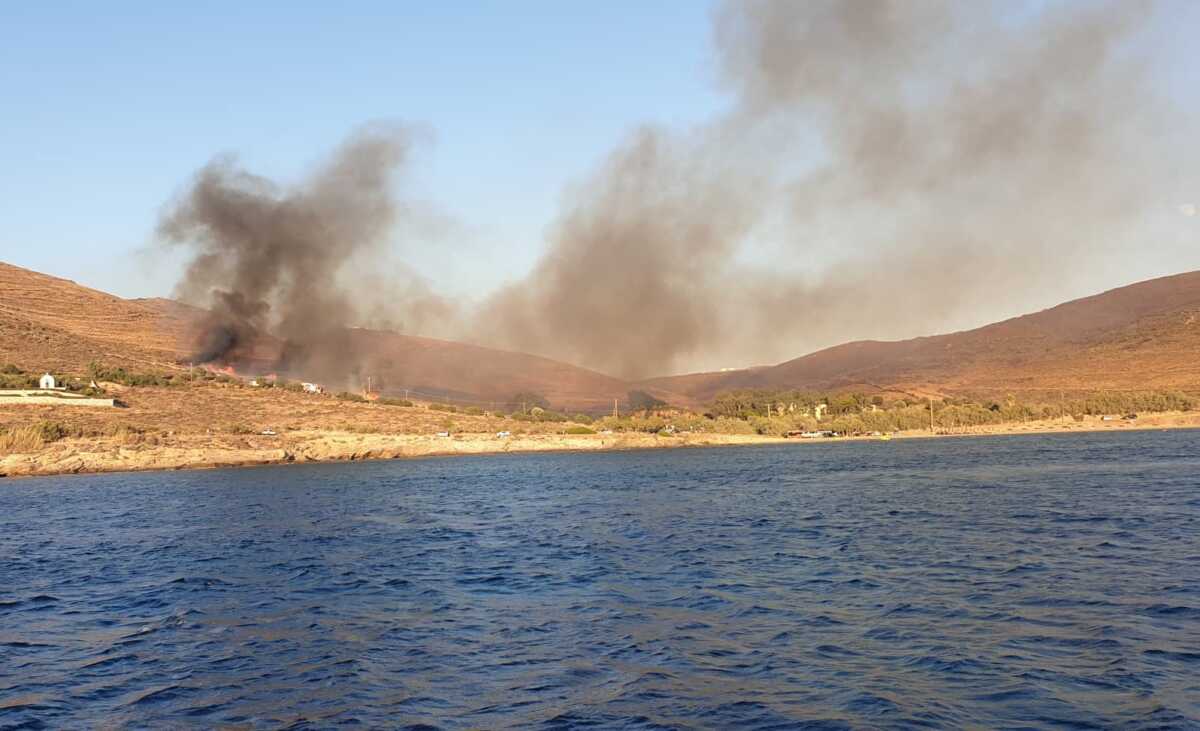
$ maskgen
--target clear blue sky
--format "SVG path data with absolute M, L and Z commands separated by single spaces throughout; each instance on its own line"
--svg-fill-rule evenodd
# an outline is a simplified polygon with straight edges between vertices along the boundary
M 464 225 L 455 238 L 459 256 L 448 264 L 443 247 L 426 248 L 410 260 L 419 270 L 466 285 L 495 282 L 498 268 L 516 278 L 543 248 L 543 232 L 555 215 L 564 184 L 582 177 L 634 124 L 649 121 L 684 127 L 709 117 L 723 102 L 713 89 L 709 56 L 710 3 L 694 0 L 580 3 L 493 1 L 464 3 L 353 3 L 350 9 L 327 3 L 21 3 L 0 8 L 0 259 L 126 296 L 169 295 L 179 263 L 144 254 L 161 207 L 214 153 L 235 152 L 248 168 L 268 176 L 294 180 L 356 127 L 371 119 L 396 118 L 420 125 L 430 133 L 417 158 L 412 189 Z

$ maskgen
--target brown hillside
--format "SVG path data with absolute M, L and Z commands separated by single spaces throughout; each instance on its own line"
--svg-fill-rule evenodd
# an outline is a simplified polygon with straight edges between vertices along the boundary
M 973 330 L 896 342 L 863 341 L 844 344 L 770 367 L 659 378 L 635 384 L 550 359 L 457 343 L 372 330 L 348 330 L 341 346 L 328 353 L 321 371 L 287 373 L 289 377 L 323 381 L 333 389 L 356 389 L 362 376 L 371 376 L 373 386 L 391 395 L 409 389 L 415 397 L 489 406 L 526 391 L 544 395 L 558 409 L 608 411 L 614 398 L 623 402 L 630 388 L 642 388 L 676 405 L 698 406 L 722 391 L 740 388 L 793 388 L 824 391 L 851 390 L 962 394 L 992 394 L 1006 392 L 1167 389 L 1200 390 L 1200 271 L 1142 282 Z M 167 299 L 126 300 L 56 278 L 0 263 L 0 364 L 13 363 L 28 370 L 81 373 L 92 359 L 139 370 L 173 368 L 191 352 L 187 336 L 204 312 Z M 259 361 L 242 369 L 251 374 L 270 369 L 280 351 L 280 343 L 265 336 L 252 349 Z
M 542 395 L 554 406 L 574 410 L 610 410 L 614 398 L 624 401 L 631 386 L 624 381 L 571 365 L 541 357 L 453 342 L 356 328 L 350 332 L 348 347 L 353 359 L 362 364 L 362 373 L 372 375 L 374 384 L 383 392 L 399 396 L 403 390 L 416 391 L 423 398 L 440 398 L 465 403 L 476 402 L 484 408 L 503 404 L 517 394 L 530 392 Z
M 19 268 L 0 262 L 0 363 L 12 363 L 30 370 L 80 371 L 93 359 L 115 364 L 149 364 L 161 366 L 174 362 L 179 355 L 177 345 L 184 322 L 173 308 L 164 305 L 165 300 L 126 300 L 81 286 L 73 282 Z
M 207 313 L 169 299 L 127 300 L 80 286 L 74 282 L 0 263 L 0 364 L 11 363 L 31 371 L 47 370 L 60 373 L 82 373 L 92 360 L 139 370 L 175 368 L 191 354 L 194 327 Z M 373 387 L 389 394 L 401 394 L 406 388 L 424 400 L 437 399 L 484 406 L 505 403 L 518 393 L 531 392 L 544 396 L 558 409 L 607 411 L 615 398 L 624 402 L 631 384 L 602 374 L 541 357 L 383 331 L 351 329 L 335 352 L 325 353 L 317 372 L 299 371 L 285 374 L 296 379 L 321 380 L 334 390 L 358 390 L 360 377 L 371 376 Z M 252 346 L 253 360 L 242 368 L 249 376 L 272 371 L 282 345 L 267 335 Z
M 739 388 L 792 388 L 812 390 L 889 390 L 943 393 L 990 393 L 1013 391 L 1180 389 L 1200 389 L 1200 271 L 1135 284 L 973 330 L 895 342 L 862 341 L 836 346 L 768 368 L 656 379 L 647 383 L 663 389 L 682 392 L 697 400 L 707 400 L 719 392 Z

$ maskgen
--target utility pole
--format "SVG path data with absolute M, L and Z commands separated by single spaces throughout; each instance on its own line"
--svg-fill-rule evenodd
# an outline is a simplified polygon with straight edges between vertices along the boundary
M 613 419 L 619 419 L 618 403 L 618 399 L 614 398 Z
M 404 389 L 404 398 L 406 401 L 409 400 L 409 389 L 405 388 L 407 389 Z
M 934 407 L 931 395 L 928 399 L 930 414 L 930 430 L 931 434 L 935 432 L 934 419 Z

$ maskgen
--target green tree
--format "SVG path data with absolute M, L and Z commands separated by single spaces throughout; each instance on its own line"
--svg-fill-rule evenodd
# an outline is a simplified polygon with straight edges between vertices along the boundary
M 663 401 L 644 391 L 638 390 L 633 390 L 628 393 L 628 407 L 630 411 L 652 411 L 662 409 L 668 406 L 667 402 Z

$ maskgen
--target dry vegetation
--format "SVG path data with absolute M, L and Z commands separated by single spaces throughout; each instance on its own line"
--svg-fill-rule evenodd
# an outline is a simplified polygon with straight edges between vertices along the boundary
M 240 383 L 199 380 L 164 386 L 121 387 L 122 408 L 103 409 L 50 405 L 0 407 L 0 476 L 95 471 L 192 468 L 317 460 L 322 461 L 519 450 L 615 448 L 656 445 L 656 438 L 611 437 L 606 439 L 571 434 L 570 422 L 522 421 L 498 415 L 451 413 L 419 403 L 408 406 L 374 403 L 274 388 L 253 388 Z
M 379 351 L 397 372 L 447 379 L 448 390 L 461 381 L 477 389 L 490 378 L 543 390 L 559 406 L 564 394 L 603 393 L 600 403 L 611 403 L 611 392 L 640 395 L 658 404 L 640 419 L 600 419 L 547 412 L 513 417 L 431 403 L 365 402 L 358 398 L 302 393 L 296 388 L 253 388 L 236 379 L 206 375 L 178 364 L 193 311 L 165 300 L 127 301 L 68 282 L 0 263 L 0 374 L 9 388 L 28 386 L 44 369 L 66 377 L 71 388 L 87 394 L 93 378 L 122 408 L 6 403 L 0 405 L 0 475 L 123 469 L 156 469 L 233 464 L 518 450 L 618 448 L 772 440 L 790 431 L 818 426 L 790 409 L 791 399 L 759 385 L 782 379 L 838 382 L 838 388 L 821 388 L 835 421 L 819 427 L 850 434 L 926 428 L 925 397 L 934 397 L 938 432 L 978 432 L 1197 426 L 1196 413 L 1165 414 L 1133 423 L 1101 421 L 1096 414 L 1146 407 L 1141 401 L 1093 401 L 1097 391 L 1200 392 L 1200 275 L 1186 275 L 1145 283 L 976 331 L 896 343 L 853 343 L 771 368 L 665 379 L 641 393 L 626 383 L 543 359 L 360 330 L 356 338 L 377 340 Z M 717 395 L 745 383 L 751 397 L 722 412 Z M 697 413 L 667 409 L 654 396 L 681 391 L 692 396 L 672 403 L 692 407 Z M 1148 411 L 1192 408 L 1173 396 Z M 508 391 L 509 400 L 534 403 L 538 394 Z
M 82 391 L 93 378 L 122 405 L 119 409 L 7 403 L 0 406 L 0 475 L 127 469 L 156 469 L 317 459 L 347 459 L 451 452 L 605 446 L 617 446 L 617 440 L 565 444 L 557 442 L 573 424 L 562 422 L 521 421 L 462 410 L 453 412 L 425 404 L 371 403 L 279 388 L 251 388 L 233 379 L 195 378 L 193 372 L 180 364 L 195 311 L 166 300 L 124 300 L 59 279 L 0 263 L 0 364 L 13 364 L 12 387 L 23 386 L 43 371 L 50 371 Z M 396 362 L 423 376 L 436 373 L 451 379 L 465 373 L 491 374 L 502 379 L 518 371 L 556 373 L 587 385 L 603 376 L 514 353 L 490 359 L 486 350 L 425 340 L 406 350 L 403 336 L 390 335 L 385 347 L 396 352 Z M 410 351 L 417 360 L 411 363 L 399 357 Z
M 126 300 L 80 286 L 71 281 L 48 276 L 0 263 L 0 362 L 16 364 L 29 370 L 80 371 L 92 360 L 131 365 L 169 367 L 178 356 L 177 344 L 185 323 L 182 306 L 160 300 Z
M 82 373 L 92 360 L 142 371 L 183 371 L 179 363 L 192 352 L 194 325 L 203 312 L 167 299 L 126 300 L 80 286 L 74 282 L 0 263 L 0 363 L 13 363 L 27 370 Z M 602 407 L 629 391 L 629 383 L 579 367 L 535 356 L 389 332 L 354 329 L 347 332 L 344 357 L 369 369 L 377 386 L 396 392 L 408 388 L 452 395 L 482 403 L 501 402 L 522 391 L 535 391 L 572 410 Z M 252 349 L 256 359 L 268 361 L 277 356 L 282 344 L 266 335 Z M 304 377 L 327 381 L 318 373 Z
M 1080 395 L 1097 391 L 1200 390 L 1200 271 L 1142 282 L 973 330 L 895 342 L 865 341 L 848 343 L 810 354 L 775 366 L 722 373 L 707 373 L 652 379 L 651 385 L 707 403 L 719 393 L 742 389 L 800 389 L 824 392 L 868 391 L 944 396 L 1003 397 L 1011 393 L 1024 394 L 1065 391 Z
M 0 410 L 0 430 L 8 431 L 35 422 L 61 423 L 67 436 L 105 436 L 122 427 L 134 433 L 167 436 L 208 435 L 255 435 L 267 429 L 282 434 L 294 431 L 332 431 L 386 434 L 434 434 L 438 432 L 493 433 L 504 429 L 516 433 L 552 433 L 564 430 L 561 424 L 518 422 L 504 417 L 435 411 L 420 403 L 408 407 L 342 400 L 332 396 L 297 393 L 278 388 L 260 389 L 231 384 L 201 382 L 178 386 L 125 388 L 118 397 L 126 407 L 115 409 L 90 409 L 65 406 L 14 406 Z

